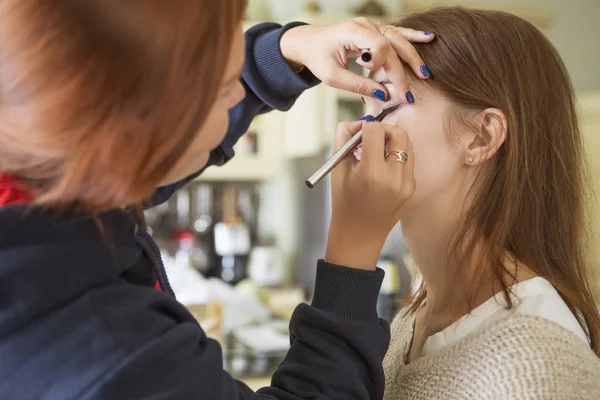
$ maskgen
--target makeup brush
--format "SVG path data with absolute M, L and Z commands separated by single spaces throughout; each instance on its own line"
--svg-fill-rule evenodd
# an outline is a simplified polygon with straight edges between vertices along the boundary
M 336 167 L 343 158 L 354 151 L 357 146 L 361 144 L 363 131 L 361 130 L 356 134 L 347 142 L 334 154 L 311 176 L 306 180 L 306 184 L 309 188 L 313 188 L 331 171 Z M 397 109 L 401 105 L 397 105 L 383 110 L 380 114 L 375 117 L 375 121 L 380 122 L 388 115 Z

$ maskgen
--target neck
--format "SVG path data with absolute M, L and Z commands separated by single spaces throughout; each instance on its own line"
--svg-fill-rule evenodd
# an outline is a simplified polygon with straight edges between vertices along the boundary
M 465 280 L 457 278 L 448 264 L 447 251 L 460 218 L 461 212 L 460 206 L 454 207 L 455 202 L 441 201 L 427 200 L 427 204 L 422 202 L 406 211 L 401 221 L 402 233 L 411 254 L 427 286 L 427 309 L 433 313 L 444 314 L 464 307 L 460 304 L 464 296 L 456 296 L 460 293 L 465 293 L 466 288 L 462 284 Z
M 477 307 L 498 292 L 499 288 L 495 284 L 495 277 L 483 266 L 477 265 L 478 247 L 470 256 L 475 263 L 464 265 L 448 265 L 448 250 L 462 216 L 464 201 L 458 202 L 449 201 L 445 198 L 440 201 L 432 200 L 407 208 L 401 220 L 402 235 L 427 287 L 426 313 L 439 320 L 453 322 L 456 318 L 471 311 L 470 307 Z M 515 259 L 507 254 L 504 264 L 510 277 L 514 277 L 517 282 L 537 276 L 534 272 L 526 266 L 519 263 L 518 269 L 515 268 Z M 475 281 L 478 289 L 473 293 L 472 282 L 465 278 L 469 275 L 473 276 L 475 272 L 485 274 Z M 473 302 L 469 304 L 469 293 Z

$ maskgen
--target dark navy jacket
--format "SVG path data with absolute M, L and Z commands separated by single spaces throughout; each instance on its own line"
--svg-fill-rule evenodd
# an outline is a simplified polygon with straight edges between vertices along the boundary
M 140 232 L 130 215 L 120 210 L 104 213 L 95 220 L 90 216 L 73 213 L 42 211 L 25 206 L 0 207 L 0 399 L 20 400 L 65 399 L 377 399 L 382 397 L 384 380 L 381 362 L 389 342 L 389 326 L 378 318 L 375 303 L 384 273 L 361 271 L 319 262 L 313 305 L 298 306 L 291 321 L 291 350 L 273 377 L 272 386 L 255 393 L 223 371 L 222 353 L 218 343 L 208 338 L 189 312 L 168 292 L 154 244 L 146 233 Z M 247 32 L 247 55 L 243 78 L 248 93 L 246 99 L 231 112 L 231 127 L 224 142 L 211 156 L 211 164 L 221 165 L 233 156 L 233 146 L 255 115 L 273 109 L 287 110 L 301 92 L 317 82 L 308 72 L 299 77 L 287 64 L 279 51 L 279 40 L 284 28 L 274 24 L 262 24 Z M 154 203 L 165 201 L 181 184 L 157 190 Z M 159 277 L 166 292 L 158 292 L 152 288 Z

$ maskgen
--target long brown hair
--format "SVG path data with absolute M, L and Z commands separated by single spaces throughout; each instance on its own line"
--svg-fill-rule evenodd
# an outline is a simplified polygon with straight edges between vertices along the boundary
M 93 212 L 137 203 L 150 194 L 188 147 L 203 124 L 220 87 L 234 33 L 242 19 L 245 7 L 245 0 L 184 0 L 176 1 L 150 0 L 8 0 L 0 2 L 0 171 L 22 178 L 37 193 L 37 203 L 52 205 L 80 204 Z
M 416 44 L 417 50 L 434 75 L 428 84 L 451 99 L 456 106 L 453 118 L 467 110 L 482 110 L 492 107 L 502 110 L 507 117 L 508 129 L 506 140 L 495 156 L 485 165 L 486 173 L 481 173 L 471 192 L 472 202 L 448 249 L 449 266 L 456 269 L 460 266 L 477 265 L 483 267 L 466 277 L 473 292 L 465 294 L 471 311 L 474 306 L 474 291 L 483 275 L 491 272 L 511 308 L 510 287 L 517 277 L 506 268 L 505 259 L 506 250 L 514 259 L 515 268 L 521 262 L 555 287 L 589 336 L 592 349 L 600 355 L 600 318 L 586 272 L 586 221 L 585 217 L 587 185 L 583 141 L 579 126 L 574 91 L 565 66 L 556 50 L 543 34 L 525 20 L 507 13 L 450 7 L 437 9 L 408 16 L 395 25 L 434 32 L 437 38 L 429 45 Z M 409 309 L 413 313 L 427 296 L 424 286 Z

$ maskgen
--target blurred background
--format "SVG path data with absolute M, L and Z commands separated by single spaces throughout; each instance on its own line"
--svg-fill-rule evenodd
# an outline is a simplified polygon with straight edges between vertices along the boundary
M 235 158 L 223 168 L 212 168 L 163 206 L 147 212 L 148 222 L 163 252 L 166 268 L 177 296 L 200 321 L 207 332 L 224 345 L 226 369 L 255 388 L 269 383 L 270 375 L 289 348 L 288 325 L 291 314 L 298 303 L 311 301 L 317 259 L 324 256 L 330 208 L 328 180 L 311 191 L 303 182 L 331 155 L 331 144 L 337 122 L 344 120 L 355 120 L 363 116 L 363 105 L 359 97 L 320 85 L 302 95 L 292 110 L 286 113 L 273 112 L 256 119 L 245 136 L 237 145 Z M 551 39 L 566 63 L 578 94 L 582 124 L 590 161 L 594 188 L 600 194 L 600 35 L 600 0 L 483 0 L 461 1 L 424 0 L 249 0 L 245 24 L 246 28 L 264 21 L 280 22 L 302 21 L 314 24 L 332 23 L 363 15 L 377 22 L 393 20 L 405 14 L 441 5 L 459 5 L 508 11 L 529 20 Z M 420 279 L 403 241 L 400 229 L 396 226 L 384 247 L 379 264 L 387 273 L 378 304 L 380 316 L 390 320 L 401 307 L 399 300 L 408 296 Z M 589 256 L 600 262 L 600 245 L 595 239 Z M 590 215 L 590 227 L 597 228 L 598 219 Z M 600 204 L 596 201 L 592 208 L 600 212 Z

